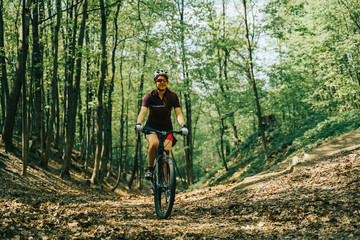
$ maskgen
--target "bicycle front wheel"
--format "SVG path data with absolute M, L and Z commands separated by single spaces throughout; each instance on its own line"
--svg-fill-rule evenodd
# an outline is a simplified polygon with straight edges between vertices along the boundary
M 155 207 L 157 215 L 161 218 L 165 219 L 169 217 L 175 200 L 176 182 L 175 170 L 173 160 L 171 157 L 165 155 L 160 158 L 155 168 L 155 172 L 157 176 L 155 176 L 155 190 L 154 195 Z

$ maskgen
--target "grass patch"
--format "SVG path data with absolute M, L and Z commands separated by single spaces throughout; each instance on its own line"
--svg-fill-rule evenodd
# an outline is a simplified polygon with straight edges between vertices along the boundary
M 301 128 L 291 131 L 284 128 L 278 128 L 269 134 L 270 140 L 268 144 L 268 149 L 269 153 L 274 153 L 271 158 L 265 159 L 263 152 L 260 135 L 261 134 L 257 133 L 251 136 L 239 146 L 236 150 L 231 153 L 227 159 L 229 171 L 225 171 L 222 164 L 217 164 L 213 170 L 200 178 L 198 182 L 191 187 L 192 190 L 204 187 L 213 186 L 219 184 L 242 180 L 246 177 L 260 173 L 297 154 L 306 152 L 316 147 L 325 141 L 333 138 L 345 133 L 358 129 L 360 126 L 360 111 L 353 111 L 324 119 L 314 117 L 303 124 Z

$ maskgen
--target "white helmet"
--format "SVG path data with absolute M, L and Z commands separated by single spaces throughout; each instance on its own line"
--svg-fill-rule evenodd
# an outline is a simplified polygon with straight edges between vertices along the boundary
M 153 79 L 156 80 L 157 77 L 160 76 L 165 76 L 166 80 L 168 80 L 168 75 L 167 71 L 165 71 L 161 69 L 160 70 L 156 70 L 153 75 Z

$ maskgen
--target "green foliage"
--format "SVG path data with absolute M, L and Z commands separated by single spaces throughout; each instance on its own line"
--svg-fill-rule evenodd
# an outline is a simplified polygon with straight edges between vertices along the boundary
M 293 1 L 278 1 L 270 2 L 265 11 L 268 20 L 265 28 L 272 37 L 277 38 L 278 52 L 281 62 L 273 66 L 269 73 L 270 81 L 280 89 L 279 94 L 291 100 L 295 98 L 306 104 L 313 111 L 328 114 L 335 114 L 340 111 L 348 111 L 359 107 L 354 97 L 359 95 L 358 76 L 353 75 L 360 67 L 358 48 L 359 30 L 354 17 L 355 11 L 349 11 L 352 1 L 348 2 L 332 0 L 310 1 L 305 0 Z M 288 79 L 292 79 L 290 88 L 297 91 L 297 95 L 284 91 L 289 88 Z M 296 108 L 294 112 L 306 112 L 305 108 Z
M 317 146 L 323 142 L 331 138 L 338 136 L 342 134 L 356 129 L 360 127 L 360 111 L 353 111 L 351 112 L 332 117 L 329 117 L 325 120 L 320 122 L 314 127 L 309 129 L 300 137 L 296 138 L 293 142 L 292 149 L 297 152 L 305 150 L 309 150 Z
M 269 153 L 281 147 L 280 153 L 269 160 L 263 158 L 258 131 L 258 120 L 255 112 L 254 99 L 247 76 L 247 48 L 244 35 L 242 4 L 225 0 L 225 17 L 220 1 L 184 1 L 184 16 L 179 15 L 182 1 L 152 1 L 122 1 L 118 21 L 118 42 L 114 43 L 114 22 L 117 5 L 107 1 L 107 22 L 108 74 L 105 88 L 109 87 L 109 79 L 112 68 L 110 62 L 113 46 L 117 44 L 115 56 L 115 82 L 113 98 L 112 125 L 113 146 L 126 145 L 128 153 L 126 161 L 132 166 L 135 136 L 133 128 L 138 112 L 137 101 L 154 88 L 152 73 L 159 68 L 166 69 L 170 74 L 169 88 L 175 90 L 181 99 L 184 113 L 184 95 L 189 94 L 192 105 L 194 160 L 195 179 L 199 179 L 198 186 L 236 180 L 265 169 L 277 163 L 292 153 L 309 149 L 328 138 L 357 127 L 357 112 L 351 112 L 360 108 L 360 52 L 360 17 L 357 1 L 319 0 L 275 0 L 269 2 L 259 15 L 260 1 L 252 1 L 248 11 L 250 31 L 254 53 L 255 78 L 258 85 L 259 97 L 263 115 L 274 115 L 279 123 L 270 134 Z M 91 134 L 96 135 L 96 114 L 99 74 L 101 21 L 98 1 L 89 0 L 89 18 L 86 25 L 87 41 L 82 48 L 84 61 L 81 85 L 81 113 L 86 126 L 86 100 L 89 107 Z M 58 87 L 60 124 L 65 125 L 67 101 L 66 94 L 71 70 L 67 62 L 73 58 L 71 45 L 79 37 L 71 35 L 75 13 L 69 1 L 63 2 L 59 49 Z M 21 12 L 21 2 L 4 0 L 3 17 L 7 74 L 10 87 L 15 76 Z M 43 121 L 48 123 L 52 74 L 53 54 L 52 44 L 55 20 L 55 8 L 50 1 L 40 10 L 44 15 L 44 21 L 39 24 L 43 32 L 40 40 L 44 45 L 44 64 L 43 91 L 45 109 Z M 127 142 L 119 143 L 120 120 L 122 111 L 122 100 L 125 104 Z M 176 157 L 180 172 L 184 175 L 183 144 L 180 140 L 173 151 Z M 225 156 L 230 168 L 229 172 L 222 172 L 220 142 L 223 141 Z M 143 91 L 139 93 L 139 84 L 143 77 L 144 81 Z M 215 166 L 213 170 L 203 176 L 203 170 Z M 77 128 L 77 139 L 80 143 L 80 132 L 85 130 Z M 29 57 L 32 52 L 32 40 L 30 36 Z M 239 147 L 234 139 L 235 133 L 240 141 Z M 85 93 L 88 87 L 90 95 L 88 100 Z M 31 75 L 32 68 L 28 67 L 27 76 Z M 271 60 L 266 61 L 267 55 L 272 55 Z M 234 177 L 240 168 L 242 173 Z M 288 142 L 293 144 L 283 148 Z M 174 118 L 174 127 L 178 127 Z M 143 144 L 143 153 L 147 146 Z M 120 94 L 123 89 L 124 97 Z
M 315 117 L 308 119 L 306 123 L 300 128 L 291 130 L 280 127 L 271 132 L 269 136 L 271 140 L 269 144 L 270 153 L 276 149 L 281 149 L 276 154 L 267 160 L 262 153 L 262 147 L 260 143 L 260 136 L 258 132 L 248 138 L 228 157 L 229 165 L 229 171 L 227 172 L 219 165 L 210 172 L 203 176 L 191 189 L 242 180 L 246 177 L 262 172 L 283 161 L 287 161 L 291 156 L 311 150 L 323 142 L 340 135 L 360 128 L 360 111 L 352 111 L 352 112 L 341 114 L 337 116 L 324 118 L 320 117 Z

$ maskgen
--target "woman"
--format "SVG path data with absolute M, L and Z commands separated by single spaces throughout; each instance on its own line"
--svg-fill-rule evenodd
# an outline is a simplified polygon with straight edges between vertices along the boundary
M 188 130 L 186 127 L 183 115 L 181 111 L 179 100 L 175 92 L 169 89 L 168 88 L 168 73 L 163 70 L 157 70 L 153 75 L 154 84 L 156 85 L 156 89 L 147 94 L 144 99 L 140 112 L 137 119 L 136 131 L 143 131 L 142 123 L 144 120 L 149 108 L 150 112 L 145 126 L 154 129 L 161 131 L 169 131 L 173 129 L 171 118 L 171 109 L 174 108 L 177 119 L 181 127 L 182 135 L 188 135 Z M 156 150 L 159 145 L 159 140 L 156 133 L 146 135 L 146 138 L 149 144 L 148 155 L 148 167 L 145 173 L 145 178 L 150 180 L 152 175 L 154 161 L 156 156 Z M 171 133 L 166 139 L 164 143 L 165 149 L 170 152 L 175 140 Z

